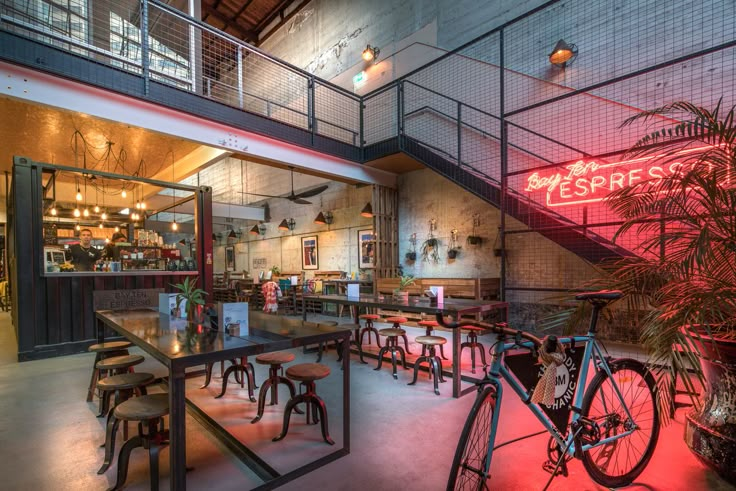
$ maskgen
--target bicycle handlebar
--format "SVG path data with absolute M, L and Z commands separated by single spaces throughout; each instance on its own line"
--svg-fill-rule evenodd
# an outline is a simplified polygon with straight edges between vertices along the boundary
M 476 327 L 488 330 L 497 334 L 503 334 L 515 337 L 520 337 L 531 342 L 537 347 L 541 347 L 543 343 L 541 339 L 528 332 L 521 330 L 509 328 L 507 324 L 502 322 L 500 323 L 492 324 L 476 321 L 447 322 L 441 314 L 437 314 L 437 322 L 444 327 L 455 329 L 457 328 L 470 327 Z M 553 336 L 548 337 L 556 344 L 557 338 Z

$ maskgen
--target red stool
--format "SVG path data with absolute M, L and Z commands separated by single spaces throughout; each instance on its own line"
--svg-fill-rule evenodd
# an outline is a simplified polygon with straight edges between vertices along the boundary
M 360 345 L 364 344 L 363 341 L 363 336 L 368 332 L 368 344 L 372 343 L 371 342 L 371 337 L 372 333 L 375 333 L 376 340 L 378 348 L 381 348 L 378 331 L 373 325 L 373 320 L 379 320 L 381 316 L 374 314 L 364 314 L 359 316 L 359 319 L 365 319 L 365 327 L 362 328 L 360 332 Z
M 418 325 L 426 328 L 426 332 L 425 336 L 432 336 L 432 333 L 435 328 L 440 327 L 437 321 L 428 320 L 424 320 L 419 322 L 418 321 Z M 443 344 L 438 345 L 440 346 L 440 354 L 442 359 L 448 360 L 444 353 Z M 426 356 L 427 345 L 423 343 L 421 356 Z
M 479 351 L 482 363 L 485 367 L 486 363 L 485 354 L 485 349 L 483 345 L 477 341 L 477 334 L 485 329 L 473 326 L 465 326 L 462 328 L 468 332 L 467 341 L 461 344 L 460 352 L 462 357 L 462 350 L 466 347 L 470 348 L 471 354 L 471 373 L 475 373 L 476 360 L 475 355 L 476 347 Z
M 398 316 L 393 316 L 395 317 L 391 317 L 385 318 L 386 322 L 390 322 L 393 323 L 392 328 L 401 330 L 401 324 L 407 322 L 408 320 L 407 318 Z M 408 339 L 405 332 L 401 336 L 404 342 L 406 354 L 413 354 L 409 351 L 408 344 Z

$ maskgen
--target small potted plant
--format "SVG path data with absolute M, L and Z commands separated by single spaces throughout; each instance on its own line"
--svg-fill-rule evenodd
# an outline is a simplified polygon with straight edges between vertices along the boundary
M 416 280 L 414 276 L 410 275 L 405 276 L 400 276 L 398 286 L 394 290 L 393 295 L 396 300 L 404 301 L 408 301 L 409 292 L 404 289 L 414 284 Z
M 458 244 L 457 236 L 458 234 L 458 230 L 454 228 L 451 232 L 450 244 L 448 248 L 448 259 L 452 260 L 456 259 L 458 255 L 461 248 Z
M 476 227 L 479 226 L 479 215 L 475 214 L 473 217 L 473 222 L 472 233 L 467 237 L 466 241 L 468 245 L 474 245 L 478 246 L 482 245 L 483 238 L 477 235 L 476 234 Z
M 198 278 L 185 277 L 187 278 L 181 283 L 171 285 L 179 291 L 176 296 L 176 311 L 180 312 L 182 302 L 186 302 L 187 319 L 190 321 L 196 321 L 195 315 L 205 303 L 204 296 L 208 294 L 204 290 L 197 288 L 197 284 Z
M 405 256 L 406 260 L 410 262 L 414 262 L 416 259 L 416 243 L 417 239 L 416 237 L 416 233 L 414 233 L 410 236 L 409 240 L 411 247 L 410 251 L 407 252 Z
M 433 233 L 436 228 L 436 219 L 430 219 L 430 230 L 427 239 L 423 242 L 421 250 L 422 259 L 426 262 L 431 261 L 436 263 L 439 262 L 439 251 L 438 251 L 440 243 Z

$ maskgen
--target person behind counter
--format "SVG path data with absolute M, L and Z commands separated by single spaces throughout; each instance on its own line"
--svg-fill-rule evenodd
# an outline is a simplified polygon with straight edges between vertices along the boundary
M 110 242 L 106 246 L 103 252 L 104 258 L 109 261 L 117 260 L 119 258 L 114 254 L 117 248 L 115 245 L 116 243 L 127 242 L 127 239 L 124 234 L 120 232 L 114 233 Z
M 80 244 L 75 244 L 70 247 L 71 259 L 76 271 L 93 271 L 95 262 L 101 258 L 101 251 L 91 246 L 92 232 L 88 229 L 82 229 L 79 236 L 80 240 Z

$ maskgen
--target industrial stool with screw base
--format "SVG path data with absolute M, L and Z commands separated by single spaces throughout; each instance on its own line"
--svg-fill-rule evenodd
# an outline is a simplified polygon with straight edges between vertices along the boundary
M 417 323 L 420 326 L 426 328 L 426 332 L 425 336 L 431 336 L 434 329 L 440 326 L 437 321 L 429 320 L 424 320 Z M 444 353 L 443 347 L 444 343 L 440 345 L 440 355 L 443 360 L 448 360 Z M 425 356 L 427 347 L 424 344 L 422 347 L 422 352 L 421 356 Z
M 97 354 L 93 365 L 93 370 L 89 387 L 86 401 L 91 402 L 92 401 L 97 382 L 99 379 L 100 372 L 96 367 L 97 363 L 103 359 L 115 356 L 128 355 L 129 353 L 127 349 L 133 345 L 127 341 L 115 341 L 113 342 L 99 343 L 90 346 L 88 350 Z
M 363 358 L 363 354 L 360 336 L 361 326 L 360 324 L 342 324 L 338 326 L 340 328 L 353 330 L 354 335 L 354 339 L 349 339 L 349 345 L 351 344 L 356 346 L 358 350 L 360 363 L 367 364 Z M 340 362 L 342 361 L 342 344 L 340 341 L 336 341 L 338 352 L 338 357 L 337 361 Z
M 115 407 L 121 404 L 132 397 L 134 391 L 138 390 L 141 395 L 147 395 L 145 386 L 156 380 L 153 374 L 141 372 L 135 373 L 126 373 L 103 378 L 97 384 L 98 389 L 102 391 L 101 398 L 101 412 L 107 416 L 106 428 L 110 423 Z M 107 446 L 107 439 L 110 435 L 106 435 L 106 440 L 103 446 L 106 450 L 104 462 L 97 474 L 101 474 L 106 471 L 109 467 L 112 461 L 114 449 L 114 445 Z M 128 436 L 127 420 L 124 422 L 123 438 L 127 440 Z M 114 405 L 111 409 L 109 400 L 114 391 Z
M 392 364 L 392 371 L 394 379 L 398 379 L 397 372 L 397 367 L 396 352 L 400 352 L 402 365 L 404 369 L 407 369 L 404 350 L 398 344 L 398 336 L 405 336 L 405 332 L 403 329 L 391 328 L 387 328 L 379 330 L 379 334 L 386 337 L 385 345 L 379 350 L 378 357 L 378 366 L 375 370 L 380 370 L 382 365 L 383 355 L 387 352 L 391 352 Z
M 122 356 L 117 356 L 106 358 L 97 362 L 95 366 L 99 373 L 99 380 L 103 380 L 103 375 L 107 376 L 123 374 L 129 372 L 133 373 L 133 367 L 143 362 L 144 361 L 144 357 L 140 355 L 120 355 Z M 102 400 L 100 400 L 100 412 L 97 417 L 105 416 L 102 408 Z
M 262 418 L 265 408 L 265 402 L 267 393 L 270 388 L 271 396 L 271 405 L 278 405 L 278 385 L 283 384 L 287 386 L 293 399 L 296 393 L 294 385 L 289 379 L 279 375 L 279 370 L 282 370 L 282 365 L 295 360 L 295 355 L 288 352 L 272 352 L 258 355 L 256 358 L 256 363 L 264 365 L 270 365 L 269 370 L 269 377 L 263 383 L 259 392 L 257 416 L 251 422 L 256 423 Z M 302 413 L 297 409 L 300 414 Z
M 254 395 L 254 388 L 258 388 L 255 382 L 254 366 L 247 359 L 247 357 L 240 357 L 240 363 L 233 362 L 232 366 L 228 367 L 226 371 L 222 375 L 222 389 L 220 394 L 214 397 L 217 399 L 222 398 L 226 393 L 229 376 L 235 371 L 235 375 L 236 383 L 239 383 L 243 387 L 247 380 L 248 392 L 250 402 L 256 402 Z
M 359 319 L 365 319 L 365 327 L 362 328 L 360 334 L 360 344 L 363 345 L 363 337 L 367 332 L 368 336 L 368 344 L 371 344 L 372 333 L 376 333 L 375 334 L 376 341 L 378 348 L 381 348 L 378 330 L 374 327 L 373 322 L 375 320 L 379 320 L 381 316 L 374 314 L 364 314 L 359 316 Z
M 333 321 L 321 321 L 317 323 L 307 323 L 305 324 L 313 325 L 319 329 L 320 327 L 324 328 L 328 328 L 337 326 L 339 322 Z M 318 356 L 316 361 L 317 363 L 321 362 L 323 351 L 329 349 L 329 345 L 321 341 L 318 345 Z M 337 349 L 337 342 L 335 342 L 335 348 Z
M 302 363 L 287 368 L 286 375 L 289 379 L 301 382 L 301 386 L 305 389 L 304 393 L 292 397 L 288 402 L 285 408 L 283 426 L 281 434 L 273 439 L 274 442 L 281 440 L 286 437 L 289 427 L 290 418 L 292 410 L 296 410 L 296 404 L 305 403 L 306 407 L 306 415 L 307 425 L 311 422 L 315 423 L 319 420 L 324 441 L 330 445 L 334 445 L 334 441 L 330 438 L 328 430 L 328 418 L 325 403 L 316 393 L 316 388 L 315 381 L 326 377 L 330 374 L 330 370 L 327 366 L 316 363 Z M 311 419 L 312 410 L 314 412 Z
M 439 345 L 440 347 L 446 343 L 446 338 L 438 336 L 419 336 L 414 340 L 422 346 L 424 351 L 427 346 L 429 349 L 429 356 L 421 355 L 414 364 L 414 370 L 413 381 L 407 385 L 414 385 L 417 381 L 419 368 L 421 363 L 426 361 L 428 365 L 430 379 L 434 375 L 434 391 L 436 395 L 440 395 L 438 384 L 440 382 L 445 382 L 442 372 L 442 364 L 441 360 L 436 354 L 435 346 Z
M 460 351 L 462 356 L 462 350 L 466 347 L 470 348 L 471 354 L 471 373 L 476 373 L 475 369 L 476 365 L 475 350 L 477 348 L 480 354 L 482 365 L 486 366 L 485 351 L 484 346 L 477 341 L 477 333 L 483 331 L 482 328 L 471 326 L 463 326 L 463 329 L 468 330 L 468 336 L 467 341 L 461 344 Z
M 393 323 L 392 328 L 401 330 L 401 324 L 408 322 L 408 318 L 397 316 L 394 317 L 389 317 L 385 319 L 387 323 L 388 322 Z M 401 336 L 404 342 L 406 354 L 412 354 L 409 349 L 408 344 L 408 338 L 405 332 Z
M 110 447 L 114 447 L 115 434 L 120 421 L 138 421 L 139 434 L 126 441 L 122 447 L 118 459 L 116 484 L 108 491 L 121 490 L 126 480 L 130 454 L 134 448 L 141 447 L 149 450 L 149 454 L 151 490 L 157 491 L 159 487 L 158 457 L 161 445 L 168 443 L 169 431 L 164 429 L 163 417 L 169 413 L 168 394 L 164 393 L 133 398 L 122 403 L 114 409 L 112 418 L 107 427 L 107 443 Z

